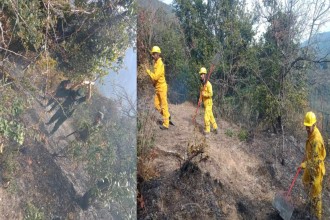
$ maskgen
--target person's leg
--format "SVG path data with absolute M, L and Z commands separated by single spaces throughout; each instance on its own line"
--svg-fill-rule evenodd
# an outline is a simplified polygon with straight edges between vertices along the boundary
M 167 128 L 169 127 L 169 118 L 170 116 L 168 108 L 167 93 L 167 89 L 164 89 L 163 91 L 159 93 L 160 95 L 160 100 L 161 110 L 163 117 L 163 126 Z
M 213 114 L 212 105 L 210 108 L 210 122 L 212 125 L 213 129 L 216 129 L 214 130 L 218 129 L 218 127 Z
M 302 182 L 306 193 L 308 194 L 308 193 L 310 186 L 311 179 L 310 176 L 308 169 L 304 169 L 304 172 L 302 178 Z
M 63 113 L 62 109 L 61 108 L 57 110 L 57 111 L 50 119 L 46 124 L 46 125 L 50 125 L 51 124 L 57 120 L 58 120 L 59 116 L 60 118 Z
M 318 220 L 322 219 L 322 199 L 321 192 L 320 194 L 314 197 L 312 197 L 311 202 L 311 207 L 313 216 L 317 218 Z
M 51 106 L 55 101 L 55 99 L 51 97 L 51 99 L 50 97 L 45 107 Z
M 205 110 L 204 117 L 204 121 L 205 127 L 204 131 L 205 133 L 209 133 L 210 131 L 210 112 L 212 112 L 212 107 L 208 105 L 207 105 L 203 107 L 206 109 Z
M 58 119 L 55 124 L 51 132 L 50 133 L 51 135 L 55 133 L 58 129 L 64 122 L 67 118 L 63 113 Z
M 312 184 L 312 189 L 311 196 L 312 196 L 311 200 L 312 212 L 315 217 L 320 220 L 322 217 L 322 187 L 323 175 L 320 173 L 321 174 L 317 175 Z
M 71 117 L 74 111 L 73 109 L 71 112 L 67 112 L 65 115 L 63 111 L 62 110 L 62 115 L 59 116 L 57 121 L 52 130 L 50 133 L 50 134 L 54 134 L 58 129 L 67 119 Z
M 157 111 L 161 113 L 159 114 L 162 114 L 161 109 L 160 100 L 160 96 L 158 92 L 156 92 L 154 99 L 154 105 Z

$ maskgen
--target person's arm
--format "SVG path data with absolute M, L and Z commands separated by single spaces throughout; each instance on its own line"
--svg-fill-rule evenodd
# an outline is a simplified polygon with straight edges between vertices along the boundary
M 75 89 L 80 86 L 84 84 L 84 81 L 80 82 L 79 82 L 72 85 L 70 89 Z
M 307 162 L 307 156 L 305 155 L 303 160 L 300 166 L 301 168 L 305 169 L 306 167 L 306 162 L 307 164 L 306 160 Z
M 146 70 L 148 74 L 151 78 L 152 80 L 157 81 L 164 73 L 164 65 L 162 61 L 158 61 L 160 62 L 157 62 L 155 67 L 155 71 L 154 73 L 149 69 Z
M 92 93 L 92 89 L 91 88 L 92 86 L 91 82 L 88 86 L 88 94 L 86 98 L 87 101 L 89 101 L 91 97 Z
M 208 98 L 212 97 L 213 96 L 212 85 L 209 83 L 207 83 L 203 91 L 202 92 L 203 97 Z

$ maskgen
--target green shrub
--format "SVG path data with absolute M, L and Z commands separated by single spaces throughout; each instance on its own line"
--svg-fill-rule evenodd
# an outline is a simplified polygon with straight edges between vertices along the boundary
M 248 137 L 248 133 L 245 129 L 241 129 L 238 134 L 238 137 L 240 141 L 246 141 Z
M 44 213 L 40 211 L 37 207 L 35 207 L 32 203 L 28 202 L 25 209 L 25 213 L 24 220 L 44 220 L 45 218 Z
M 226 129 L 225 134 L 230 137 L 233 137 L 235 133 L 233 133 L 235 132 L 230 129 Z

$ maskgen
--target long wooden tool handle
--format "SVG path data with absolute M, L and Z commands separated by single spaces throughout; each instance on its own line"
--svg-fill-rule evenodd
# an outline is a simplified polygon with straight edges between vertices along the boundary
M 294 184 L 302 168 L 300 166 L 297 170 L 296 174 L 290 186 L 286 196 L 287 198 L 289 196 L 292 190 Z

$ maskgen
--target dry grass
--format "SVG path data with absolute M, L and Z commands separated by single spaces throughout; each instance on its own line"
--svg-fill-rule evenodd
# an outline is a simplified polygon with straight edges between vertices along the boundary
M 139 110 L 137 124 L 138 122 L 137 147 L 137 152 L 138 162 L 137 167 L 138 175 L 144 179 L 144 180 L 148 180 L 159 175 L 157 173 L 152 166 L 151 161 L 157 156 L 156 152 L 152 150 L 154 146 L 155 142 L 155 133 L 152 125 L 154 122 L 154 114 L 152 109 L 143 109 L 145 111 Z M 147 105 L 142 105 L 145 106 Z

